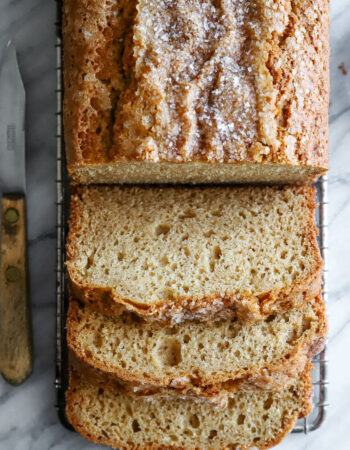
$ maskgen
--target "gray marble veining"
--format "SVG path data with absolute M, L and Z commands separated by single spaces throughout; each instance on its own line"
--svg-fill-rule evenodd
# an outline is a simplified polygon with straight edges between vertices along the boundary
M 88 443 L 76 434 L 65 430 L 59 422 L 54 407 L 55 400 L 54 381 L 55 289 L 55 121 L 55 61 L 54 40 L 55 0 L 0 0 L 0 62 L 4 47 L 9 38 L 13 39 L 18 50 L 20 66 L 27 94 L 27 186 L 28 192 L 30 269 L 36 358 L 34 372 L 30 379 L 20 387 L 12 388 L 0 379 L 0 450 L 96 449 L 101 448 Z M 331 157 L 331 171 L 329 175 L 329 298 L 328 310 L 330 323 L 329 344 L 329 399 L 330 405 L 326 422 L 319 430 L 306 435 L 290 435 L 278 448 L 286 450 L 345 450 L 350 448 L 350 359 L 347 354 L 350 343 L 350 241 L 349 237 L 350 207 L 350 70 L 350 0 L 332 0 L 331 38 L 331 79 L 332 85 L 330 115 Z M 339 67 L 342 62 L 349 73 L 345 75 Z

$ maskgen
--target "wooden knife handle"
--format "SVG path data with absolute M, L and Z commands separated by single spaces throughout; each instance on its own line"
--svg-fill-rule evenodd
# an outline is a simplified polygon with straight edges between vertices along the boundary
M 33 345 L 31 315 L 28 280 L 27 251 L 26 222 L 25 197 L 21 195 L 3 195 L 1 207 L 1 218 L 2 222 L 1 233 L 1 269 L 0 292 L 0 370 L 5 380 L 14 385 L 19 385 L 31 374 L 33 365 Z

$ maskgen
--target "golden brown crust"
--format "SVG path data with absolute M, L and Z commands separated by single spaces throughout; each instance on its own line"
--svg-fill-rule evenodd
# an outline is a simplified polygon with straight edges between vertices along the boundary
M 128 37 L 135 12 L 135 2 L 127 0 L 119 0 L 110 4 L 102 3 L 98 0 L 68 0 L 63 2 L 63 22 L 62 26 L 64 42 L 64 70 L 65 86 L 64 109 L 64 126 L 68 168 L 78 164 L 87 165 L 96 161 L 108 161 L 108 150 L 111 143 L 113 126 L 111 120 L 116 103 L 121 93 L 127 85 L 127 78 L 124 72 L 124 65 L 122 60 L 124 44 Z
M 327 331 L 327 320 L 323 301 L 319 297 L 315 299 L 315 309 L 319 318 L 319 324 L 315 334 L 297 343 L 292 351 L 288 354 L 286 358 L 263 367 L 247 368 L 231 373 L 217 373 L 215 377 L 211 376 L 206 377 L 197 373 L 184 372 L 176 374 L 176 377 L 169 375 L 161 378 L 149 373 L 143 373 L 131 372 L 120 367 L 94 357 L 93 352 L 86 352 L 79 340 L 79 333 L 76 328 L 80 320 L 78 303 L 71 300 L 67 321 L 67 342 L 70 349 L 78 360 L 83 365 L 84 370 L 89 368 L 90 380 L 94 379 L 102 385 L 118 392 L 128 389 L 129 394 L 132 389 L 146 384 L 146 392 L 137 391 L 138 395 L 150 395 L 157 394 L 160 388 L 175 387 L 180 395 L 195 395 L 210 398 L 217 397 L 220 404 L 224 398 L 237 390 L 277 390 L 283 388 L 296 378 L 304 369 L 314 356 L 322 350 L 325 344 Z M 169 388 L 166 393 L 171 394 L 177 391 Z M 163 388 L 160 393 L 165 393 Z
M 78 182 L 93 181 L 100 166 L 110 166 L 98 182 L 103 182 L 116 165 L 131 162 L 166 162 L 183 165 L 199 162 L 213 164 L 213 172 L 217 164 L 275 164 L 283 166 L 317 168 L 315 177 L 328 169 L 328 129 L 327 118 L 329 87 L 329 47 L 328 40 L 329 0 L 277 0 L 272 10 L 267 2 L 260 0 L 240 11 L 242 21 L 236 21 L 234 11 L 215 4 L 215 14 L 193 17 L 185 1 L 171 7 L 159 2 L 158 7 L 162 13 L 157 15 L 148 1 L 139 2 L 137 10 L 135 1 L 123 0 L 106 4 L 95 0 L 65 0 L 63 20 L 65 76 L 64 124 L 69 171 Z M 151 22 L 164 15 L 175 22 L 178 17 L 180 37 L 176 42 L 166 29 L 161 35 L 148 32 L 147 26 L 162 29 L 162 23 Z M 201 36 L 191 24 L 206 19 L 215 31 L 213 35 Z M 192 73 L 187 73 L 193 56 L 199 68 Z M 185 36 L 182 54 L 176 45 Z M 157 181 L 173 182 L 166 174 Z M 308 183 L 312 177 L 306 172 L 303 179 Z M 167 45 L 162 41 L 164 34 L 168 34 Z M 208 109 L 210 102 L 221 107 Z M 90 174 L 78 171 L 90 167 Z M 258 171 L 254 180 L 260 181 Z M 198 3 L 191 2 L 193 9 Z
M 74 428 L 77 431 L 86 439 L 95 443 L 107 445 L 116 448 L 127 450 L 201 450 L 197 448 L 190 449 L 177 446 L 167 446 L 155 444 L 141 447 L 130 444 L 126 446 L 120 441 L 102 436 L 104 435 L 96 436 L 92 435 L 80 422 L 76 413 L 79 409 L 80 400 L 79 395 L 80 377 L 73 369 L 70 374 L 70 382 L 69 389 L 66 393 L 66 410 L 67 418 Z M 255 448 L 264 449 L 268 449 L 278 445 L 293 428 L 298 419 L 308 416 L 312 410 L 312 392 L 313 388 L 311 375 L 310 371 L 313 365 L 309 364 L 305 369 L 300 378 L 300 383 L 298 394 L 302 401 L 302 407 L 299 414 L 295 413 L 288 420 L 283 422 L 283 427 L 273 440 L 266 442 L 254 443 Z M 229 446 L 224 449 L 235 450 L 234 446 Z M 240 446 L 240 450 L 248 450 L 248 448 Z
M 308 212 L 306 231 L 309 244 L 308 253 L 313 256 L 315 262 L 312 272 L 306 274 L 301 278 L 281 289 L 272 290 L 261 295 L 255 295 L 250 292 L 226 292 L 224 296 L 220 293 L 205 296 L 200 298 L 188 297 L 181 297 L 159 301 L 148 305 L 138 303 L 127 298 L 120 297 L 112 287 L 102 287 L 86 284 L 81 278 L 79 273 L 74 270 L 74 259 L 77 253 L 75 242 L 75 237 L 81 231 L 80 210 L 80 199 L 81 187 L 76 187 L 71 202 L 70 230 L 67 240 L 67 267 L 70 279 L 71 294 L 76 298 L 107 315 L 118 316 L 125 312 L 135 312 L 146 320 L 156 320 L 165 325 L 181 322 L 185 320 L 212 320 L 237 318 L 241 323 L 251 323 L 266 319 L 270 314 L 282 313 L 291 309 L 299 308 L 319 294 L 322 281 L 322 262 L 316 238 L 318 233 L 314 217 L 316 207 L 315 198 L 315 187 L 309 187 L 295 186 L 290 188 L 295 194 L 302 193 L 307 200 Z

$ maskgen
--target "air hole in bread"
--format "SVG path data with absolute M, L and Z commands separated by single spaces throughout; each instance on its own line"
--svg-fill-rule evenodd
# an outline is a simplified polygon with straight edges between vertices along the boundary
M 96 251 L 97 250 L 95 250 L 92 255 L 89 256 L 87 260 L 86 268 L 87 270 L 92 266 L 94 262 L 94 258 Z
M 266 401 L 265 399 L 264 405 L 264 409 L 266 410 L 270 409 L 273 403 L 273 400 L 271 396 L 269 396 L 269 397 Z
M 181 347 L 181 343 L 177 339 L 171 338 L 163 339 L 160 343 L 158 347 L 158 353 L 157 351 L 159 362 L 164 366 L 168 366 L 173 367 L 178 365 L 182 360 Z
M 245 420 L 245 416 L 246 417 L 244 414 L 240 414 L 237 419 L 237 425 L 243 425 Z
M 169 261 L 166 255 L 161 258 L 161 263 L 163 266 L 167 266 L 169 263 Z
M 222 251 L 220 247 L 219 246 L 215 246 L 217 247 L 214 247 L 214 252 L 213 250 L 214 258 L 216 259 L 220 259 L 222 255 Z
M 189 257 L 190 255 L 191 254 L 189 249 L 187 248 L 189 247 L 184 247 L 183 250 L 186 256 Z
M 141 431 L 141 428 L 138 421 L 137 420 L 133 420 L 132 425 L 133 432 L 136 433 Z
M 275 315 L 271 315 L 266 319 L 266 323 L 269 323 L 273 321 L 276 317 Z
M 300 334 L 303 333 L 311 328 L 312 324 L 312 319 L 308 317 L 303 317 L 302 324 L 300 332 Z
M 189 209 L 184 212 L 184 213 L 179 216 L 179 219 L 182 219 L 195 218 L 196 216 L 195 212 Z
M 291 330 L 287 336 L 286 341 L 287 344 L 293 344 L 297 337 L 298 336 L 296 331 L 295 330 Z
M 190 336 L 189 335 L 185 335 L 183 339 L 184 343 L 186 343 L 187 344 L 190 340 Z
M 101 335 L 96 335 L 94 339 L 94 343 L 95 347 L 100 348 L 102 347 L 103 343 L 103 339 Z
M 99 110 L 99 99 L 97 97 L 93 97 L 90 99 L 90 103 L 92 107 L 96 110 Z
M 170 231 L 171 227 L 169 225 L 165 224 L 160 224 L 156 227 L 155 232 L 155 234 L 156 236 L 165 235 Z
M 194 414 L 190 416 L 189 422 L 192 428 L 198 428 L 200 425 L 200 421 L 197 415 L 195 414 Z
M 217 435 L 217 431 L 215 430 L 211 430 L 209 435 L 209 439 L 212 439 L 216 437 Z

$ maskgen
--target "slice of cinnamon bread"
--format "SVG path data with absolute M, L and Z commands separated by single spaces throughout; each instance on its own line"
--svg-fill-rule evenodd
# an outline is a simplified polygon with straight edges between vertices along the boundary
M 147 318 L 175 323 L 190 319 L 237 318 L 243 322 L 252 322 L 263 319 L 272 314 L 299 307 L 317 295 L 320 289 L 322 263 L 316 239 L 315 210 L 315 191 L 313 187 L 214 187 L 194 188 L 85 186 L 77 188 L 72 197 L 70 227 L 67 249 L 67 266 L 75 297 L 110 315 L 118 315 L 126 309 Z
M 91 441 L 121 449 L 174 449 L 192 450 L 197 449 L 219 450 L 223 449 L 252 448 L 266 449 L 278 444 L 293 427 L 298 419 L 307 416 L 312 410 L 312 389 L 310 372 L 308 367 L 297 381 L 286 389 L 276 392 L 261 391 L 257 392 L 238 391 L 230 398 L 226 409 L 219 409 L 208 403 L 178 398 L 170 400 L 166 398 L 145 399 L 112 393 L 89 383 L 75 372 L 71 371 L 70 387 L 66 395 L 67 403 L 66 409 L 68 419 L 73 426 L 82 436 Z
M 119 317 L 107 317 L 88 306 L 71 300 L 67 324 L 67 342 L 76 359 L 84 363 L 78 370 L 85 372 L 89 380 L 102 387 L 118 392 L 142 396 L 164 395 L 197 396 L 210 399 L 224 407 L 229 397 L 237 390 L 277 390 L 289 385 L 304 369 L 314 355 L 321 351 L 326 340 L 327 324 L 324 305 L 321 298 L 317 297 L 301 309 L 271 316 L 267 320 L 248 325 L 233 321 L 223 320 L 209 323 L 188 321 L 171 327 L 160 327 L 155 323 L 144 323 L 132 314 L 125 314 Z

